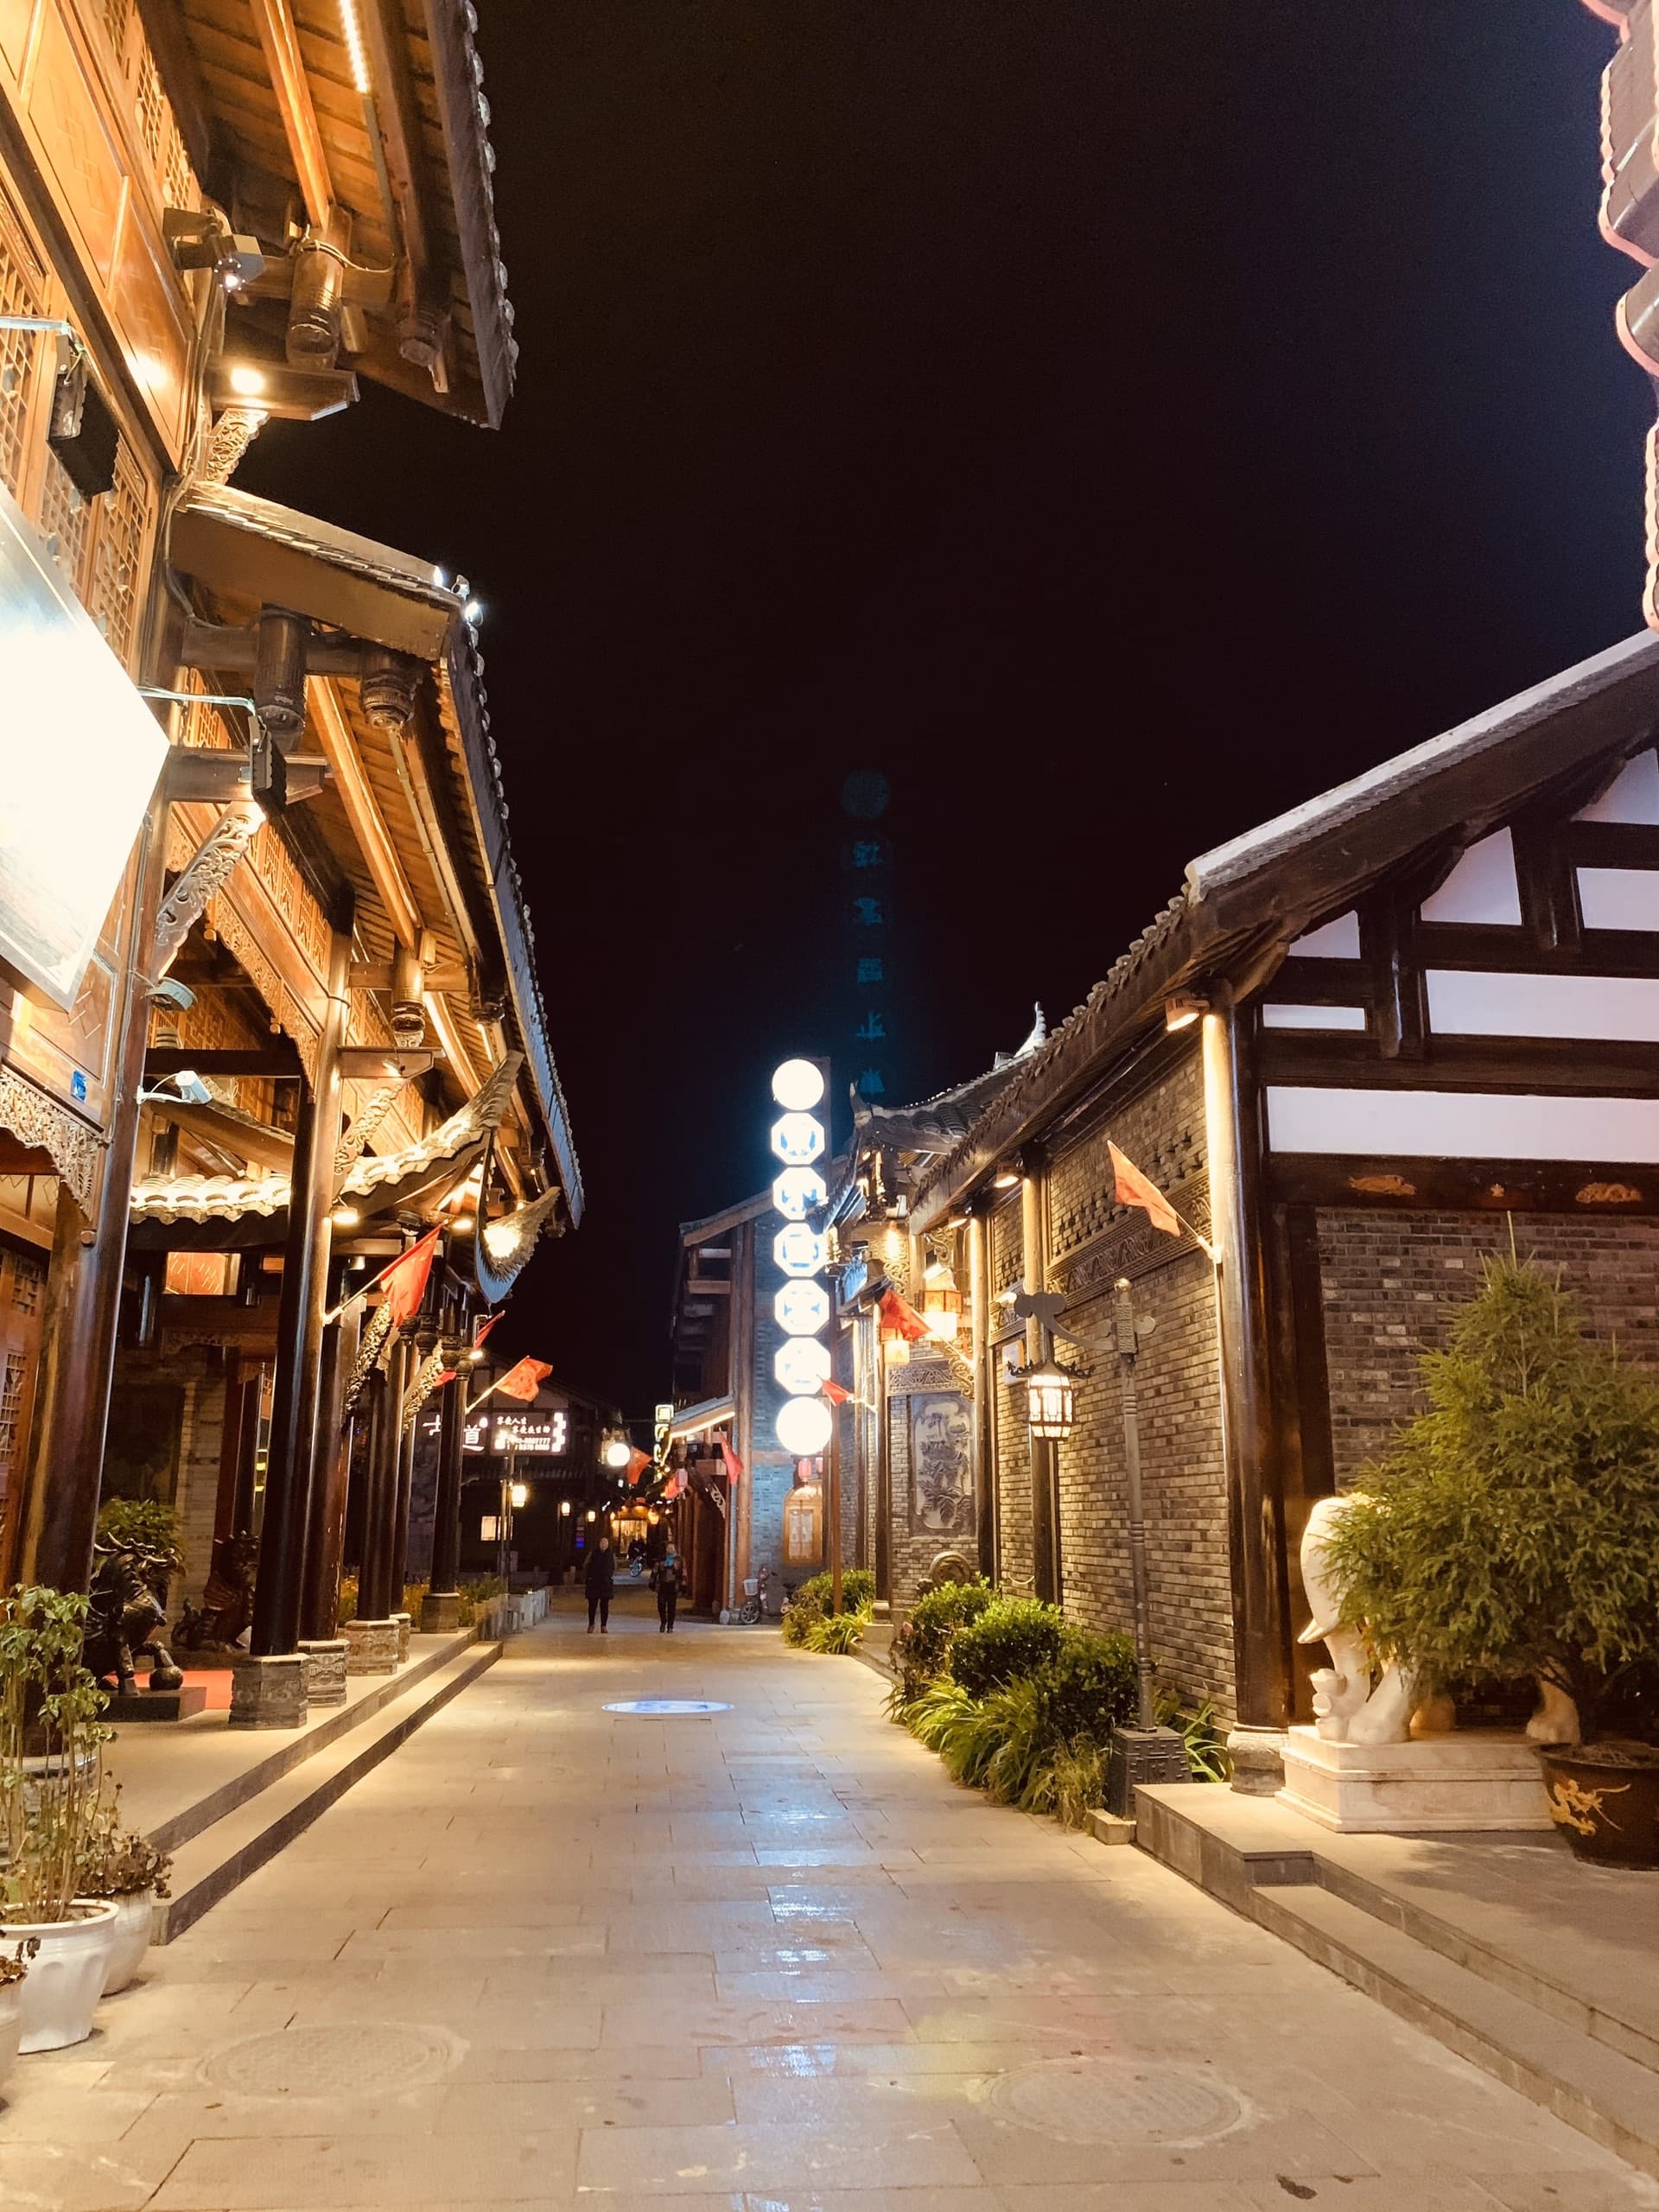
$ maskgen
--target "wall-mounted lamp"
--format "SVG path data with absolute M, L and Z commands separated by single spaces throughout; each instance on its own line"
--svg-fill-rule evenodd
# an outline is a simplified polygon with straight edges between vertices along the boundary
M 1186 989 L 1171 994 L 1166 1000 L 1165 1014 L 1166 1033 L 1173 1033 L 1192 1026 L 1211 1007 L 1208 997 L 1197 991 Z
M 935 1260 L 925 1270 L 922 1313 L 934 1338 L 954 1344 L 958 1335 L 964 1301 L 951 1268 L 943 1260 Z
M 1069 1436 L 1076 1422 L 1076 1376 L 1051 1358 L 1027 1373 L 1024 1378 L 1027 1393 L 1028 1424 L 1033 1439 L 1058 1440 Z
M 529 1497 L 529 1484 L 521 1481 L 516 1481 L 510 1485 L 509 1493 L 511 1504 L 515 1510 L 521 1509 L 527 1503 Z
M 1017 1187 L 1022 1179 L 1018 1170 L 1011 1166 L 1005 1166 L 997 1173 L 993 1179 L 993 1187 L 999 1191 L 1005 1191 Z

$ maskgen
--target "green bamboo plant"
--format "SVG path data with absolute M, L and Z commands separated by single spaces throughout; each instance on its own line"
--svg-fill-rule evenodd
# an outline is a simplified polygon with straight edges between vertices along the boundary
M 0 1603 L 0 1832 L 5 1841 L 5 1864 L 0 1870 L 0 1918 L 13 1923 L 53 1923 L 72 1917 L 101 1796 L 101 1746 L 113 1733 L 100 1721 L 106 1698 L 81 1658 L 88 1599 L 37 1587 L 16 1589 Z M 26 1763 L 31 1746 L 39 1746 L 33 1769 Z

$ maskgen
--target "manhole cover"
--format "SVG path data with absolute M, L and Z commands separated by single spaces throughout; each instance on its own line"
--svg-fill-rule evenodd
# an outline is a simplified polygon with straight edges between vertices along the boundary
M 708 1715 L 733 1710 L 729 1703 L 710 1700 L 647 1698 L 606 1704 L 602 1709 L 609 1713 L 641 1717 L 668 1717 Z
M 203 2071 L 212 2083 L 244 2096 L 297 2099 L 368 2097 L 404 2092 L 436 2082 L 451 2069 L 457 2060 L 454 2042 L 442 2029 L 343 2023 L 269 2033 L 233 2046 L 208 2059 Z
M 992 2093 L 992 2105 L 1005 2117 L 1066 2142 L 1109 2144 L 1186 2142 L 1217 2134 L 1238 2120 L 1240 2108 L 1236 2098 L 1225 2088 L 1185 2072 L 1147 2063 L 1103 2057 L 1084 2057 L 1046 2062 L 1003 2076 Z

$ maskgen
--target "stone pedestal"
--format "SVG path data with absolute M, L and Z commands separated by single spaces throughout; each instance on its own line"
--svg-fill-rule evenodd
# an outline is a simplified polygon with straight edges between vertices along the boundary
M 1113 1729 L 1110 1738 L 1106 1791 L 1106 1809 L 1123 1821 L 1134 1818 L 1135 1790 L 1138 1785 L 1188 1783 L 1192 1779 L 1183 1738 L 1177 1730 L 1155 1726 L 1148 1728 L 1122 1726 Z
M 1400 1833 L 1550 1829 L 1552 1825 L 1537 1753 L 1518 1732 L 1475 1731 L 1424 1736 L 1407 1743 L 1370 1745 L 1326 1741 L 1307 1726 L 1291 1729 L 1284 1757 L 1285 1783 L 1278 1801 L 1332 1831 L 1344 1833 Z
M 453 1633 L 459 1628 L 459 1594 L 454 1592 L 440 1594 L 429 1592 L 423 1599 L 422 1631 L 426 1634 Z
M 308 1704 L 315 1706 L 343 1706 L 346 1698 L 348 1641 L 344 1636 L 332 1639 L 302 1639 L 299 1648 L 306 1667 L 306 1684 Z
M 1231 1788 L 1241 1794 L 1270 1796 L 1277 1795 L 1285 1780 L 1284 1755 L 1288 1738 L 1285 1730 L 1255 1726 L 1236 1725 L 1229 1733 L 1225 1745 L 1232 1768 Z
M 406 1663 L 410 1656 L 412 1630 L 412 1616 L 407 1612 L 397 1612 L 391 1617 L 397 1624 L 398 1632 L 398 1640 L 397 1657 L 398 1665 Z
M 397 1622 L 391 1618 L 376 1621 L 354 1620 L 346 1624 L 345 1634 L 348 1646 L 346 1670 L 350 1676 L 391 1674 L 397 1667 L 398 1638 Z
M 305 1683 L 305 1662 L 298 1652 L 265 1656 L 240 1656 L 234 1665 L 229 1724 L 233 1727 L 293 1729 L 304 1725 L 308 1713 Z
M 186 1684 L 172 1690 L 140 1689 L 129 1695 L 111 1694 L 103 1718 L 110 1723 L 122 1725 L 132 1722 L 176 1721 L 188 1719 L 205 1709 L 207 1689 L 200 1684 Z

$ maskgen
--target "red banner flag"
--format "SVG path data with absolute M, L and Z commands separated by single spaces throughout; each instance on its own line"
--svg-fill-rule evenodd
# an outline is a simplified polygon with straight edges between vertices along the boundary
M 1145 1211 L 1154 1226 L 1176 1237 L 1183 1234 L 1180 1220 L 1160 1191 L 1109 1140 L 1109 1152 L 1116 1179 L 1115 1193 L 1117 1203 Z
M 732 1448 L 727 1438 L 722 1434 L 716 1439 L 717 1448 L 723 1462 L 728 1484 L 734 1487 L 741 1479 L 744 1471 L 744 1465 Z
M 402 1327 L 413 1319 L 422 1305 L 441 1229 L 435 1227 L 381 1274 L 378 1281 L 395 1326 Z
M 473 1339 L 473 1349 L 476 1350 L 481 1347 L 503 1315 L 498 1311 L 484 1321 Z
M 456 1379 L 456 1370 L 447 1370 L 442 1371 L 435 1377 L 433 1386 L 434 1390 L 440 1389 Z
M 524 1403 L 530 1403 L 535 1399 L 543 1379 L 552 1372 L 552 1364 L 525 1357 L 494 1385 L 497 1391 Z
M 831 1380 L 826 1380 L 822 1387 L 822 1395 L 830 1400 L 832 1404 L 838 1407 L 850 1402 L 853 1395 L 851 1391 Z
M 925 1320 L 895 1289 L 889 1287 L 882 1295 L 879 1302 L 880 1322 L 884 1330 L 895 1332 L 907 1342 L 915 1343 L 930 1338 L 931 1332 Z
M 635 1446 L 632 1452 L 625 1471 L 628 1482 L 632 1484 L 637 1484 L 645 1470 L 652 1467 L 654 1463 L 650 1454 Z

